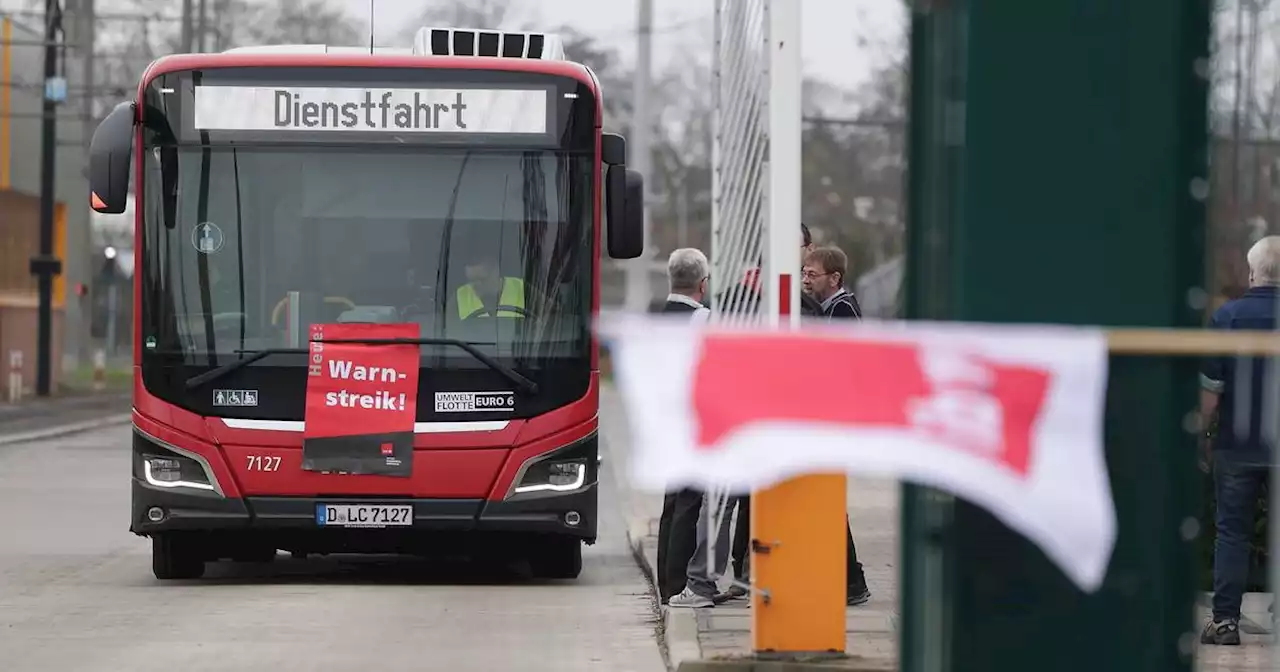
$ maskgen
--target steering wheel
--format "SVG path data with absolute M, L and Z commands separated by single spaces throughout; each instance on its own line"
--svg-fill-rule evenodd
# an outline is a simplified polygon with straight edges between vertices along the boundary
M 429 315 L 434 314 L 433 302 L 428 301 L 409 304 L 400 309 L 398 313 L 402 319 L 407 319 L 411 316 L 416 315 Z
M 223 337 L 238 338 L 240 333 L 241 328 L 247 321 L 247 315 L 243 312 L 230 311 L 213 313 L 208 320 L 213 332 L 220 341 Z
M 529 317 L 530 313 L 523 307 L 500 304 L 493 309 L 493 313 L 504 312 L 510 312 L 518 314 L 521 317 Z M 462 319 L 471 319 L 488 312 L 487 308 L 482 307 Z
M 230 311 L 224 312 L 214 313 L 210 320 L 215 331 L 234 328 L 238 328 L 241 323 L 247 320 L 247 315 L 243 312 Z
M 271 324 L 274 326 L 279 326 L 281 316 L 288 303 L 288 297 L 284 297 L 278 302 L 273 309 L 271 317 Z M 356 304 L 346 297 L 334 296 L 328 296 L 323 299 L 326 304 L 341 304 L 346 305 L 348 309 L 355 310 Z

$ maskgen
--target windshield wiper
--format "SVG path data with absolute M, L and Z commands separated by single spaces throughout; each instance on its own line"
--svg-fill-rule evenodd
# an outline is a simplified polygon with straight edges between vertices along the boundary
M 460 348 L 491 369 L 505 377 L 526 394 L 537 394 L 540 388 L 537 384 L 514 369 L 491 357 L 468 342 L 450 338 L 396 338 L 388 339 L 366 338 L 356 339 L 324 339 L 318 342 L 333 344 L 407 345 L 448 345 Z
M 236 350 L 237 354 L 246 355 L 237 359 L 190 378 L 185 383 L 186 389 L 190 390 L 208 382 L 221 378 L 243 367 L 275 354 L 305 354 L 308 350 L 301 348 L 269 348 L 255 351 Z
M 502 375 L 518 387 L 521 392 L 527 394 L 537 394 L 539 385 L 512 368 L 493 358 L 467 342 L 456 339 L 442 338 L 394 339 L 361 338 L 359 339 L 324 339 L 317 342 L 328 344 L 405 345 L 448 345 L 460 348 L 491 369 Z M 310 351 L 305 348 L 270 348 L 254 351 L 236 351 L 246 356 L 187 379 L 186 386 L 188 390 L 217 379 L 255 362 L 275 354 L 305 354 Z

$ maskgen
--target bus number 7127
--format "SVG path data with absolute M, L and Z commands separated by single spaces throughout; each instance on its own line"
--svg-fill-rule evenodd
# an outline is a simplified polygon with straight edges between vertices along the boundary
M 254 471 L 273 472 L 278 471 L 281 463 L 281 458 L 278 456 L 270 456 L 252 455 L 247 458 L 248 462 L 247 467 L 249 471 Z

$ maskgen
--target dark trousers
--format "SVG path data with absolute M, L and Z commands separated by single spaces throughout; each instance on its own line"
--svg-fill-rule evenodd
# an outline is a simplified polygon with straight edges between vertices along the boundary
M 851 532 L 851 523 L 846 515 L 846 577 L 847 585 L 846 592 L 848 596 L 855 596 L 867 588 L 866 580 L 862 564 L 857 560 L 857 552 Z
M 1214 593 L 1212 603 L 1214 620 L 1239 619 L 1243 596 L 1248 583 L 1251 539 L 1254 528 L 1256 508 L 1259 496 L 1267 486 L 1269 466 L 1237 460 L 1232 455 L 1215 454 L 1213 476 L 1216 504 L 1216 534 L 1213 571 Z
M 659 524 L 656 574 L 658 578 L 658 590 L 664 604 L 671 597 L 680 593 L 685 587 L 689 562 L 695 552 L 697 529 L 703 494 L 700 490 L 686 488 L 665 495 Z
M 749 583 L 748 568 L 750 531 L 749 527 L 750 515 L 750 496 L 746 495 L 736 498 L 737 513 L 738 517 L 736 522 L 731 545 L 731 554 L 734 577 L 739 581 L 745 583 Z M 725 515 L 731 515 L 733 511 L 729 511 Z
M 750 496 L 742 496 L 737 499 L 738 517 L 735 527 L 732 548 L 732 564 L 735 578 L 743 582 L 748 582 L 750 539 L 749 523 L 750 517 Z M 857 553 L 848 519 L 846 517 L 846 561 L 847 593 L 851 596 L 862 592 L 867 586 L 863 567 L 857 558 Z

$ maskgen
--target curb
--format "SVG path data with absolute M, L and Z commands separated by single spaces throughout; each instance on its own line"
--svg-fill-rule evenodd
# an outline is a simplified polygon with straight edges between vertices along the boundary
M 628 459 L 626 434 L 616 435 L 605 427 L 611 423 L 601 421 L 601 435 L 605 443 L 615 482 L 619 489 L 625 526 L 626 539 L 636 565 L 641 571 L 649 585 L 650 596 L 653 601 L 657 643 L 661 657 L 669 672 L 676 672 L 686 661 L 695 661 L 701 658 L 696 616 L 693 609 L 669 609 L 661 604 L 657 576 L 647 540 L 656 533 L 657 515 L 648 512 L 637 492 L 631 490 L 625 469 Z M 608 416 L 615 421 L 622 419 L 613 386 L 610 382 L 602 387 L 601 394 L 601 418 Z M 657 509 L 661 508 L 660 502 L 653 502 Z
M 110 415 L 92 420 L 50 427 L 45 429 L 4 435 L 0 435 L 0 446 L 6 446 L 71 435 L 108 427 L 126 424 L 132 420 L 132 413 Z
M 714 659 L 689 661 L 680 665 L 676 672 L 803 672 L 827 670 L 843 670 L 847 672 L 859 672 L 863 670 L 870 672 L 883 672 L 884 667 L 858 667 L 855 663 L 851 665 L 850 659 L 843 659 L 820 661 L 777 661 L 758 659 L 745 658 L 741 659 Z
M 650 584 L 650 590 L 661 619 L 659 643 L 663 659 L 669 671 L 674 672 L 686 669 L 687 664 L 701 660 L 701 653 L 695 609 L 671 609 L 661 605 L 656 571 L 644 546 L 650 521 L 629 520 L 626 531 L 628 543 L 637 564 Z
M 829 670 L 842 670 L 846 672 L 884 672 L 897 669 L 853 656 L 838 656 L 807 661 L 771 660 L 746 656 L 739 658 L 702 658 L 696 609 L 675 609 L 659 606 L 662 617 L 662 628 L 658 643 L 669 672 L 803 672 Z M 641 536 L 639 530 L 647 530 L 648 525 L 639 521 L 628 521 L 627 537 L 637 564 L 649 581 L 656 603 L 658 599 L 656 574 L 645 548 L 645 536 Z

